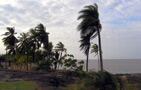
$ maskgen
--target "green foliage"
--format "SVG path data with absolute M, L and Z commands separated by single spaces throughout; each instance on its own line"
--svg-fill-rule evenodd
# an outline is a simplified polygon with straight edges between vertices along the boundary
M 91 40 L 97 36 L 98 36 L 99 51 L 101 64 L 101 70 L 103 70 L 102 56 L 101 43 L 100 32 L 102 27 L 100 23 L 98 8 L 97 4 L 93 4 L 95 5 L 89 5 L 84 7 L 84 9 L 83 9 L 78 13 L 80 14 L 78 18 L 79 21 L 81 18 L 81 21 L 79 25 L 78 26 L 78 31 L 80 31 L 80 39 L 81 37 L 80 44 L 80 49 L 83 50 L 83 51 L 87 58 L 86 63 L 86 71 L 88 71 L 88 64 L 89 54 L 89 50 L 91 46 Z
M 45 60 L 47 61 L 43 61 L 39 63 L 37 68 L 35 69 L 37 70 L 50 71 L 52 66 L 52 60 Z
M 48 39 L 48 34 L 50 34 L 46 32 L 46 29 L 44 25 L 43 24 L 39 24 L 35 27 L 30 29 L 29 32 L 23 33 L 21 33 L 17 41 L 17 38 L 13 35 L 17 33 L 15 33 L 15 29 L 11 27 L 8 27 L 7 30 L 9 31 L 2 35 L 6 36 L 3 39 L 3 41 L 6 46 L 6 50 L 8 50 L 9 55 L 8 53 L 5 57 L 6 61 L 8 61 L 10 66 L 11 61 L 13 66 L 14 65 L 20 64 L 18 65 L 24 65 L 26 64 L 28 68 L 28 63 L 32 64 L 36 67 L 37 67 L 37 70 L 44 70 L 48 71 L 52 69 L 62 69 L 62 67 L 68 69 L 66 70 L 77 71 L 81 71 L 83 70 L 83 66 L 84 62 L 78 62 L 75 58 L 74 60 L 74 56 L 69 54 L 66 55 L 67 51 L 66 53 L 67 50 L 62 42 L 57 43 L 57 44 L 53 49 L 53 45 L 51 41 L 50 43 Z M 10 52 L 14 52 L 13 54 Z
M 83 70 L 83 66 L 84 62 L 83 61 L 79 61 L 78 63 L 77 59 L 75 59 L 73 55 L 69 54 L 67 54 L 63 57 L 64 59 L 63 65 L 65 69 L 73 71 L 82 71 Z
M 37 90 L 38 87 L 37 87 L 36 83 L 28 81 L 18 81 L 14 82 L 0 82 L 0 90 Z
M 95 53 L 96 56 L 98 53 L 98 45 L 97 44 L 93 44 L 92 46 L 91 53 Z
M 5 55 L 5 56 L 6 61 L 10 61 L 13 62 L 17 59 L 15 59 L 15 55 Z
M 118 83 L 115 77 L 111 74 L 107 72 L 92 72 L 86 73 L 87 72 L 83 73 L 83 78 L 81 78 L 81 80 L 71 86 L 68 86 L 70 87 L 66 90 L 70 90 L 71 87 L 71 90 L 117 90 L 117 85 Z
M 13 27 L 7 27 L 6 30 L 7 28 L 7 33 L 6 31 L 4 35 L 3 33 L 4 38 L 2 39 L 4 43 L 5 47 L 6 45 L 7 54 L 11 54 L 12 55 L 16 53 L 16 44 L 18 41 L 14 34 L 17 34 L 15 32 L 15 28 Z
M 32 59 L 31 56 L 23 55 L 16 55 L 16 64 L 25 64 L 32 61 L 30 60 Z
M 92 85 L 92 88 L 96 88 L 96 90 L 117 90 L 117 82 L 115 78 L 114 76 L 113 78 L 113 75 L 107 72 L 99 72 L 95 73 L 89 73 L 89 74 L 84 80 L 85 84 L 87 87 L 91 87 Z

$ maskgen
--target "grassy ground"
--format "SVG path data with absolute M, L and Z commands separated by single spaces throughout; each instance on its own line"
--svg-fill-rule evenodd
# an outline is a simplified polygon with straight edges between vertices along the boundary
M 84 79 L 84 81 L 77 77 L 77 75 L 75 73 L 71 72 L 60 71 L 56 72 L 26 72 L 16 71 L 4 70 L 0 70 L 0 90 L 95 90 L 90 88 L 92 87 L 85 86 L 84 82 L 86 82 Z M 121 75 L 116 75 L 116 77 L 122 77 L 123 80 L 122 80 L 125 87 L 125 89 L 123 90 L 141 90 L 141 74 L 129 74 L 127 75 L 125 74 Z M 56 83 L 58 83 L 58 87 L 54 87 L 56 86 Z M 18 80 L 20 81 L 17 81 Z M 89 88 L 91 89 L 88 89 Z
M 37 86 L 36 83 L 28 81 L 15 81 L 13 82 L 0 82 L 0 90 L 37 90 Z

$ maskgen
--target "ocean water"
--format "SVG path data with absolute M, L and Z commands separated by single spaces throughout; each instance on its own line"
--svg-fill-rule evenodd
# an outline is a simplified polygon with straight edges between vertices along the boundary
M 141 73 L 141 59 L 105 59 L 104 61 L 103 59 L 104 68 L 105 70 L 110 72 L 114 74 L 121 73 L 125 74 L 126 73 Z M 98 64 L 98 60 L 89 60 L 89 70 L 91 71 L 95 71 L 99 70 Z

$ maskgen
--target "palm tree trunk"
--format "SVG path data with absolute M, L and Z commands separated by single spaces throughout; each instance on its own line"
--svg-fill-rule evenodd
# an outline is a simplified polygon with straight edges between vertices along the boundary
M 26 65 L 26 69 L 28 72 L 28 54 L 26 56 L 27 58 Z
M 98 31 L 98 37 L 99 49 L 100 61 L 100 70 L 103 71 L 103 65 L 102 54 L 101 41 L 100 31 L 98 29 L 97 33 Z
M 86 57 L 87 57 L 86 60 L 86 70 L 88 73 L 88 66 L 89 54 L 90 45 L 89 45 Z
M 86 60 L 86 70 L 88 73 L 88 65 L 89 53 L 88 53 L 86 57 L 87 57 Z
M 99 54 L 99 52 L 97 56 L 98 60 L 98 72 L 100 69 L 100 63 L 99 56 L 100 58 Z
M 5 63 L 5 68 L 7 69 L 8 66 L 7 61 L 8 60 L 6 59 Z M 7 52 L 7 48 L 6 51 L 6 56 L 7 59 L 7 54 L 9 54 Z
M 60 65 L 60 64 L 62 56 L 62 52 L 61 50 L 60 56 L 58 60 L 59 60 L 57 63 L 58 69 L 59 71 Z
M 35 51 L 33 51 L 32 56 L 32 61 L 34 64 L 35 60 Z

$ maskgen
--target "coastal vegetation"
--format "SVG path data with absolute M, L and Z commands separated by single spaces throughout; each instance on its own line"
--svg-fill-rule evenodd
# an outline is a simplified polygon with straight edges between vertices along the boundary
M 41 23 L 34 27 L 30 28 L 28 32 L 17 33 L 16 31 L 16 27 L 6 27 L 7 31 L 2 35 L 3 39 L 2 40 L 5 46 L 6 53 L 0 56 L 0 68 L 1 66 L 0 75 L 0 80 L 3 82 L 0 82 L 0 89 L 5 90 L 40 90 L 124 90 L 127 84 L 127 88 L 131 88 L 132 84 L 129 83 L 125 84 L 122 82 L 127 82 L 126 77 L 122 77 L 121 75 L 114 75 L 104 70 L 103 65 L 102 52 L 101 39 L 101 35 L 102 25 L 100 22 L 98 9 L 98 5 L 96 4 L 92 4 L 94 5 L 89 5 L 84 7 L 79 13 L 80 15 L 79 14 L 78 20 L 82 20 L 78 26 L 78 30 L 80 33 L 80 49 L 83 50 L 83 51 L 86 56 L 86 68 L 84 68 L 84 66 L 85 62 L 76 59 L 73 54 L 69 54 L 67 49 L 64 44 L 60 41 L 54 46 L 53 42 L 51 42 L 49 38 L 49 33 L 45 30 L 47 30 L 45 26 Z M 90 66 L 88 64 L 90 51 L 91 49 L 91 53 L 95 53 L 95 54 L 98 58 L 100 70 L 96 72 L 96 71 L 91 72 L 88 67 Z M 98 37 L 98 41 L 97 39 L 98 44 L 93 44 L 92 46 L 92 40 L 96 37 Z M 40 88 L 35 86 L 37 86 L 37 83 L 40 87 Z
M 101 37 L 100 32 L 102 28 L 102 26 L 100 22 L 98 9 L 98 5 L 96 4 L 93 5 L 85 6 L 84 9 L 83 9 L 78 13 L 80 13 L 80 17 L 79 15 L 78 20 L 80 19 L 82 20 L 78 27 L 78 29 L 80 32 L 81 38 L 80 42 L 81 42 L 80 48 L 82 49 L 80 50 L 83 50 L 87 58 L 86 61 L 86 71 L 88 71 L 88 65 L 89 53 L 91 45 L 91 42 L 90 41 L 97 36 L 98 36 L 98 42 L 99 48 L 98 48 L 100 63 L 100 70 L 103 71 L 103 67 L 102 52 L 101 41 Z
M 57 70 L 61 68 L 63 68 L 71 70 L 82 70 L 83 68 L 83 62 L 81 61 L 77 61 L 72 54 L 67 54 L 67 50 L 62 42 L 59 42 L 54 48 L 52 42 L 49 42 L 49 39 L 48 34 L 50 33 L 47 33 L 45 28 L 43 24 L 39 24 L 34 28 L 30 29 L 29 32 L 24 33 L 20 33 L 20 34 L 17 38 L 15 35 L 15 28 L 11 27 L 7 27 L 7 33 L 6 31 L 4 35 L 3 33 L 4 38 L 3 39 L 4 44 L 6 47 L 6 54 L 1 57 L 6 60 L 2 60 L 5 61 L 6 61 L 5 66 L 2 67 L 8 68 L 13 70 L 20 67 L 21 70 L 24 67 L 27 71 L 33 69 L 49 71 L 52 70 Z

